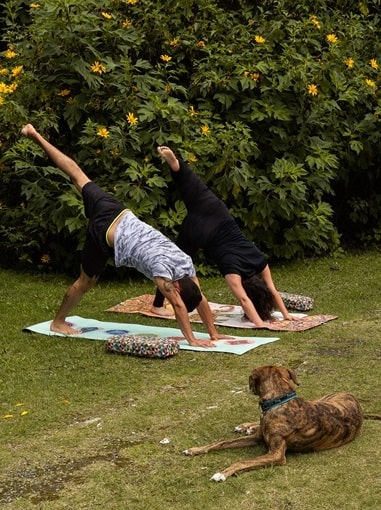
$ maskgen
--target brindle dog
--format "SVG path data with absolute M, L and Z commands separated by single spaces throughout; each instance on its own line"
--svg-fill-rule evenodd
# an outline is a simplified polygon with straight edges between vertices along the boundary
M 381 419 L 379 415 L 364 415 L 359 403 L 352 394 L 343 392 L 330 394 L 313 401 L 308 401 L 296 395 L 293 384 L 299 385 L 295 372 L 291 369 L 274 366 L 264 366 L 255 369 L 249 377 L 249 386 L 251 391 L 258 396 L 262 414 L 260 422 L 250 423 L 245 423 L 236 427 L 236 432 L 244 432 L 248 435 L 231 440 L 222 441 L 199 447 L 189 448 L 182 453 L 192 456 L 215 450 L 250 446 L 264 442 L 268 448 L 268 452 L 261 456 L 244 461 L 234 463 L 223 471 L 214 475 L 211 480 L 218 481 L 224 481 L 228 477 L 237 473 L 269 465 L 273 466 L 286 464 L 286 450 L 297 452 L 303 452 L 324 450 L 341 446 L 351 441 L 359 434 L 364 418 L 373 419 Z

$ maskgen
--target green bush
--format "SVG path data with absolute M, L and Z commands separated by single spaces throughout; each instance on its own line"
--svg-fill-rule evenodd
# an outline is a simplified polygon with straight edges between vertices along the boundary
M 245 232 L 271 257 L 288 259 L 332 252 L 339 248 L 341 234 L 366 244 L 380 240 L 378 155 L 380 151 L 380 32 L 379 1 L 359 2 L 261 2 L 259 7 L 248 1 L 194 1 L 106 0 L 101 2 L 60 0 L 26 4 L 19 0 L 7 0 L 2 21 L 6 48 L 0 58 L 0 108 L 2 113 L 1 206 L 3 220 L 0 227 L 1 263 L 14 263 L 16 258 L 36 265 L 42 262 L 51 267 L 71 267 L 83 240 L 83 216 L 81 200 L 64 177 L 52 168 L 35 145 L 18 137 L 23 123 L 31 122 L 65 152 L 73 156 L 92 178 L 125 202 L 142 218 L 174 238 L 185 208 L 172 196 L 168 173 L 154 152 L 157 144 L 168 144 L 189 162 L 227 204 Z

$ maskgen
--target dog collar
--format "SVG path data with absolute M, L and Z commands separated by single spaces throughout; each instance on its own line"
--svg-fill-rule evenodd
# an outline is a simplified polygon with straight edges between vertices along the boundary
M 296 398 L 297 398 L 297 396 L 296 392 L 290 392 L 273 399 L 264 400 L 264 401 L 260 403 L 260 406 L 263 413 L 264 413 L 284 404 Z

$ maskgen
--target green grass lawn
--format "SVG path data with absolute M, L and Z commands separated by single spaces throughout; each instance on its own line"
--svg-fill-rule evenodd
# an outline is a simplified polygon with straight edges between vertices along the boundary
M 359 439 L 339 449 L 309 454 L 289 454 L 287 466 L 247 472 L 221 483 L 210 482 L 210 477 L 234 461 L 261 454 L 264 448 L 212 452 L 205 456 L 190 458 L 180 453 L 188 447 L 234 436 L 234 425 L 259 419 L 258 401 L 246 390 L 251 369 L 264 364 L 282 365 L 294 368 L 301 383 L 297 393 L 306 398 L 315 398 L 334 391 L 351 391 L 357 396 L 366 412 L 381 414 L 380 326 L 381 322 L 381 254 L 374 252 L 361 254 L 349 254 L 340 259 L 309 260 L 272 267 L 273 276 L 279 290 L 312 296 L 316 300 L 313 312 L 337 315 L 338 319 L 303 333 L 280 333 L 281 340 L 253 350 L 242 356 L 226 354 L 183 351 L 165 361 L 107 354 L 103 342 L 23 333 L 23 327 L 52 318 L 70 281 L 63 276 L 37 275 L 0 270 L 0 389 L 0 507 L 6 509 L 131 509 L 135 510 L 196 509 L 240 510 L 245 508 L 267 510 L 377 509 L 380 503 L 381 422 L 366 421 Z M 105 312 L 106 308 L 130 297 L 155 290 L 149 281 L 102 281 L 84 298 L 73 314 L 102 320 L 176 326 L 175 322 Z M 201 279 L 204 292 L 211 301 L 235 303 L 222 278 Z M 248 335 L 254 332 L 225 329 L 226 333 Z M 261 332 L 258 336 L 275 336 L 271 331 Z M 205 331 L 200 324 L 193 329 Z

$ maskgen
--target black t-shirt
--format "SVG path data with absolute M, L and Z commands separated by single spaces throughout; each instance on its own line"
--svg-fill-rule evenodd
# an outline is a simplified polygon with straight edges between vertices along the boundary
M 248 278 L 263 271 L 267 265 L 267 260 L 263 253 L 258 249 L 256 245 L 245 236 L 239 228 L 234 219 L 230 219 L 221 226 L 219 228 L 209 240 L 208 245 L 205 249 L 206 256 L 215 262 L 222 275 L 233 274 L 238 274 L 244 279 Z

